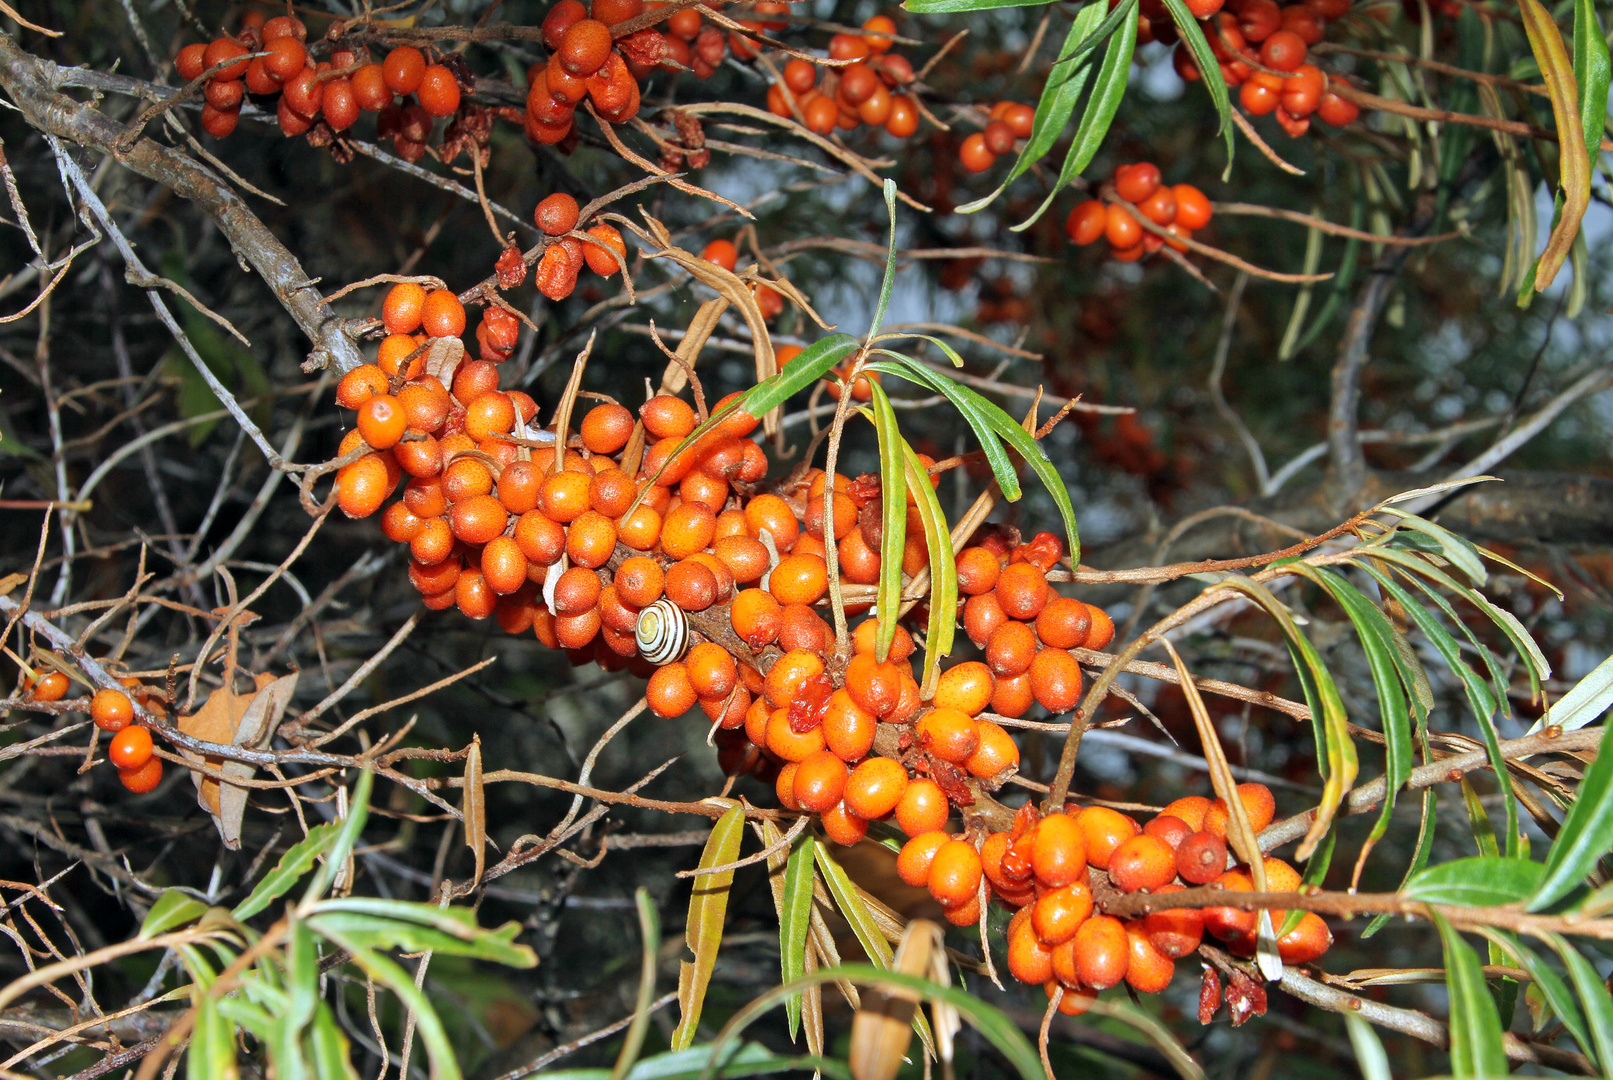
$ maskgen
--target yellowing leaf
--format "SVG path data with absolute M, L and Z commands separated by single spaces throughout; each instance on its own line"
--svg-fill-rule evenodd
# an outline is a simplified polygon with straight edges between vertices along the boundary
M 1590 190 L 1590 162 L 1588 156 L 1580 152 L 1585 140 L 1572 61 L 1555 21 L 1539 0 L 1518 0 L 1523 24 L 1551 101 L 1559 140 L 1560 185 L 1564 198 L 1562 211 L 1537 265 L 1534 288 L 1538 293 L 1549 286 L 1569 254 L 1589 204 Z
M 721 941 L 733 869 L 697 876 L 689 907 L 685 935 L 688 946 L 695 958 L 693 962 L 685 961 L 680 966 L 678 993 L 681 1019 L 671 1038 L 671 1049 L 687 1049 L 694 1041 L 706 993 Z M 718 819 L 704 848 L 699 865 L 701 869 L 729 864 L 736 860 L 743 834 L 744 811 L 736 804 Z

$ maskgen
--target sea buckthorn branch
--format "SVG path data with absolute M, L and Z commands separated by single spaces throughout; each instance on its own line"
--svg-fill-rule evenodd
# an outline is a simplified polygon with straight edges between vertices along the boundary
M 1298 274 L 1273 271 L 1256 266 L 1237 256 L 1200 242 L 1191 237 L 1173 233 L 1152 221 L 1132 204 L 1113 194 L 1106 194 L 1106 201 L 1121 207 L 1134 219 L 1144 231 L 1183 245 L 1189 249 L 1232 266 L 1252 276 L 1283 283 L 1303 284 L 1329 280 L 1334 276 L 1331 272 L 1316 274 Z
M 1366 107 L 1418 120 L 1457 124 L 1485 128 L 1507 134 L 1554 142 L 1559 141 L 1556 132 L 1533 124 L 1482 115 L 1427 108 L 1375 95 L 1335 78 L 1330 81 L 1330 88 L 1340 97 Z M 1613 151 L 1613 139 L 1603 138 L 1599 144 L 1602 151 Z
M 233 192 L 189 159 L 145 137 L 125 152 L 118 147 L 126 128 L 103 113 L 57 92 L 51 69 L 18 47 L 11 36 L 0 32 L 0 83 L 30 125 L 60 138 L 114 157 L 120 164 L 141 175 L 168 186 L 208 214 L 240 254 L 247 259 L 314 345 L 310 358 L 317 366 L 356 366 L 360 362 L 355 344 L 342 331 L 339 320 L 308 284 L 309 276 L 290 252 Z M 88 193 L 85 201 L 95 203 Z
M 1314 1006 L 1343 1014 L 1352 1014 L 1378 1026 L 1417 1038 L 1436 1046 L 1449 1046 L 1449 1029 L 1447 1025 L 1417 1010 L 1389 1005 L 1375 999 L 1350 993 L 1311 978 L 1293 966 L 1286 966 L 1278 985 L 1291 995 Z M 1503 1045 L 1506 1055 L 1513 1060 L 1536 1063 L 1582 1075 L 1595 1075 L 1590 1062 L 1581 1055 L 1539 1042 L 1524 1039 L 1509 1031 L 1503 1031 Z M 1243 962 L 1212 946 L 1203 945 L 1199 951 L 1223 972 L 1243 969 Z
M 1264 217 L 1293 222 L 1333 235 L 1393 246 L 1422 246 L 1439 243 L 1469 235 L 1470 230 L 1464 227 L 1455 231 L 1431 236 L 1412 236 L 1373 233 L 1328 221 L 1316 216 L 1286 209 L 1239 202 L 1215 202 L 1211 204 L 1217 213 Z

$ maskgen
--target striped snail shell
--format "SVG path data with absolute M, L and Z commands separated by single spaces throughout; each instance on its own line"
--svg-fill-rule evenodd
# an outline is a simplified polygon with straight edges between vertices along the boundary
M 635 640 L 640 654 L 650 663 L 659 666 L 681 659 L 690 646 L 690 628 L 687 614 L 669 599 L 662 598 L 642 610 L 638 617 L 635 632 Z

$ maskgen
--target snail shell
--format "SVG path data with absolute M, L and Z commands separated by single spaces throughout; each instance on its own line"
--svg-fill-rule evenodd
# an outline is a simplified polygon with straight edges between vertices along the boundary
M 635 632 L 635 640 L 640 654 L 650 663 L 659 666 L 681 659 L 690 646 L 690 628 L 687 613 L 670 600 L 663 598 L 643 609 L 638 616 Z

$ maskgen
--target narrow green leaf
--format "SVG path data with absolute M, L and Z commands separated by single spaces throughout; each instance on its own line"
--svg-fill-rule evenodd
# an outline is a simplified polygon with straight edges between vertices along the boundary
M 876 362 L 868 367 L 895 375 L 944 395 L 959 409 L 976 433 L 1006 499 L 1017 502 L 1021 492 L 1015 470 L 1000 446 L 994 446 L 994 436 L 1011 446 L 1037 474 L 1058 507 L 1065 524 L 1072 566 L 1079 563 L 1080 551 L 1078 528 L 1067 488 L 1040 444 L 1010 415 L 977 392 L 910 358 L 891 353 L 895 363 Z
M 1344 1018 L 1353 1049 L 1364 1080 L 1394 1080 L 1385 1049 L 1371 1024 L 1353 1013 L 1345 1012 Z
M 366 974 L 399 998 L 403 1007 L 415 1014 L 417 1030 L 429 1056 L 433 1080 L 459 1080 L 462 1075 L 453 1046 L 432 1003 L 414 983 L 413 977 L 394 961 L 358 944 L 333 935 L 328 935 L 335 944 L 351 953 L 351 961 Z
M 1567 731 L 1581 728 L 1602 716 L 1613 704 L 1613 656 L 1609 656 L 1581 680 L 1551 707 L 1545 715 L 1531 728 L 1531 732 L 1542 730 L 1546 726 L 1556 725 Z
M 925 658 L 921 686 L 927 695 L 933 690 L 941 660 L 951 653 L 957 624 L 958 586 L 955 554 L 947 523 L 926 469 L 906 441 L 901 444 L 904 455 L 907 487 L 915 493 L 915 502 L 924 531 L 929 560 L 930 581 L 929 602 L 930 607 L 925 644 Z
M 1104 59 L 1082 118 L 1067 152 L 1057 181 L 1039 207 L 1025 220 L 1011 227 L 1011 231 L 1023 231 L 1035 223 L 1070 182 L 1084 171 L 1096 154 L 1109 130 L 1126 90 L 1135 49 L 1138 19 L 1126 16 L 1118 31 L 1110 37 Z M 1125 0 L 1114 13 L 1128 16 L 1136 0 Z
M 1572 944 L 1556 934 L 1548 932 L 1542 935 L 1563 961 L 1575 990 L 1584 1008 L 1587 1027 L 1594 1045 L 1594 1057 L 1605 1074 L 1613 1063 L 1613 998 L 1597 970 Z
M 337 1024 L 333 1012 L 325 1002 L 320 1001 L 317 1006 L 308 1041 L 314 1074 L 324 1080 L 358 1080 L 358 1074 L 352 1063 L 349 1041 Z
M 1408 898 L 1433 903 L 1478 907 L 1486 907 L 1514 903 L 1526 897 L 1539 886 L 1543 866 L 1530 860 L 1495 856 L 1478 856 L 1459 859 L 1429 867 L 1412 876 L 1402 887 L 1401 894 Z
M 1489 816 L 1477 791 L 1467 779 L 1462 779 L 1461 784 L 1464 803 L 1481 857 L 1500 858 L 1500 850 Z
M 285 983 L 287 995 L 287 1005 L 282 1017 L 285 1023 L 287 1042 L 300 1041 L 303 1028 L 312 1021 L 319 998 L 319 974 L 316 944 L 312 933 L 304 920 L 293 918 L 290 923 L 285 950 Z
M 1384 506 L 1383 511 L 1400 518 L 1403 525 L 1427 535 L 1438 544 L 1440 552 L 1452 563 L 1462 570 L 1474 586 L 1483 586 L 1487 581 L 1487 573 L 1477 548 L 1468 540 L 1428 520 L 1391 506 Z
M 317 870 L 305 893 L 303 905 L 310 904 L 324 895 L 351 854 L 367 820 L 369 801 L 374 779 L 374 768 L 366 768 L 361 771 L 348 803 L 348 813 L 324 857 L 324 862 Z
M 864 950 L 877 967 L 884 969 L 890 966 L 894 953 L 862 896 L 842 867 L 835 861 L 824 843 L 814 839 L 816 864 L 829 890 L 842 914 L 847 920 Z
M 1574 0 L 1572 71 L 1578 90 L 1582 126 L 1587 153 L 1593 169 L 1599 156 L 1601 137 L 1605 124 L 1610 82 L 1613 72 L 1607 40 L 1602 31 L 1592 0 Z
M 797 843 L 789 858 L 784 878 L 782 906 L 780 916 L 780 941 L 782 982 L 789 983 L 805 974 L 805 957 L 812 905 L 816 844 L 809 839 Z M 785 1001 L 792 1041 L 796 1038 L 801 1016 L 802 1000 L 800 995 L 794 995 Z
M 220 1014 L 217 1001 L 208 993 L 200 993 L 195 1004 L 196 1016 L 187 1057 L 187 1072 L 190 1077 L 223 1080 L 234 1080 L 239 1074 L 235 1051 L 233 1026 Z
M 208 906 L 200 900 L 178 889 L 167 889 L 157 899 L 142 922 L 138 936 L 142 940 L 147 940 L 195 921 L 207 912 Z
M 721 943 L 726 912 L 734 871 L 730 869 L 696 877 L 689 905 L 685 937 L 695 960 L 681 964 L 678 991 L 681 1019 L 670 1040 L 672 1049 L 683 1049 L 692 1045 L 697 1030 L 706 992 Z M 736 805 L 724 813 L 714 825 L 698 864 L 701 869 L 726 865 L 736 861 L 743 835 L 744 810 Z
M 1576 798 L 1547 854 L 1542 883 L 1528 905 L 1529 910 L 1538 911 L 1551 906 L 1579 886 L 1603 856 L 1613 849 L 1613 746 L 1609 742 L 1607 732 L 1606 728 L 1595 759 L 1587 769 Z
M 1386 788 L 1383 808 L 1369 835 L 1367 851 L 1386 833 L 1399 790 L 1411 775 L 1413 749 L 1407 685 L 1399 671 L 1399 655 L 1394 645 L 1391 627 L 1383 613 L 1343 577 L 1329 570 L 1296 563 L 1291 568 L 1321 585 L 1345 611 L 1356 630 L 1367 659 L 1379 705 L 1381 727 L 1385 738 L 1386 760 Z
M 890 400 L 879 383 L 869 380 L 871 394 L 870 405 L 877 433 L 880 466 L 882 525 L 877 605 L 876 659 L 882 663 L 886 660 L 898 626 L 898 614 L 903 581 L 903 557 L 906 539 L 907 511 L 906 463 L 903 451 L 904 444 Z
M 640 983 L 634 1015 L 611 1075 L 611 1080 L 623 1080 L 637 1060 L 649 1025 L 655 993 L 660 937 L 659 913 L 647 889 L 640 887 L 634 892 L 641 932 L 641 968 Z
M 916 14 L 935 14 L 968 13 L 1006 7 L 1042 6 L 1048 0 L 903 0 L 903 7 Z
M 968 213 L 978 210 L 989 204 L 1011 183 L 1047 154 L 1064 130 L 1092 73 L 1092 57 L 1089 50 L 1077 50 L 1103 23 L 1107 10 L 1103 5 L 1087 4 L 1078 11 L 1061 47 L 1060 57 L 1047 76 L 1036 108 L 1032 131 L 1014 164 L 1000 186 L 988 196 L 959 207 L 959 212 Z M 908 4 L 936 2 L 936 0 L 908 0 Z M 945 4 L 953 0 L 938 0 Z
M 1452 1074 L 1460 1080 L 1467 1077 L 1490 1078 L 1505 1076 L 1509 1071 L 1503 1046 L 1501 1022 L 1493 999 L 1487 989 L 1478 955 L 1444 919 L 1434 916 L 1441 935 L 1446 963 L 1446 983 L 1450 1001 L 1450 1061 Z
M 1595 1058 L 1597 1048 L 1585 1024 L 1583 1015 L 1568 986 L 1557 972 L 1521 943 L 1516 935 L 1491 928 L 1485 935 L 1519 966 L 1528 972 L 1552 1011 L 1584 1050 Z
M 890 235 L 887 259 L 875 311 L 865 340 L 872 340 L 877 334 L 888 308 L 893 288 L 896 269 L 898 248 L 897 239 L 895 194 L 897 189 L 895 181 L 887 178 L 883 181 L 882 190 L 890 221 Z
M 1335 681 L 1312 644 L 1300 631 L 1286 607 L 1264 585 L 1244 577 L 1232 576 L 1211 587 L 1236 589 L 1251 597 L 1277 621 L 1295 658 L 1295 669 L 1305 690 L 1317 731 L 1318 757 L 1324 780 L 1324 791 L 1311 827 L 1296 852 L 1297 859 L 1308 859 L 1331 825 L 1338 809 L 1354 783 L 1359 767 L 1355 746 L 1349 735 L 1346 712 Z
M 1218 132 L 1224 136 L 1228 153 L 1226 175 L 1230 175 L 1234 154 L 1234 142 L 1230 100 L 1224 78 L 1219 77 L 1220 71 L 1219 65 L 1198 22 L 1182 0 L 1164 0 L 1178 29 L 1181 40 L 1186 43 L 1202 76 L 1201 82 L 1211 96 L 1219 118 Z
M 366 948 L 386 951 L 433 952 L 482 960 L 519 968 L 529 968 L 535 965 L 536 957 L 528 946 L 514 944 L 511 939 L 522 930 L 519 923 L 511 922 L 496 930 L 486 930 L 468 940 L 458 935 L 420 924 L 387 919 L 368 914 L 336 912 L 327 912 L 309 916 L 309 926 L 318 933 Z
M 271 903 L 289 890 L 334 843 L 342 822 L 329 822 L 310 829 L 307 836 L 287 851 L 276 865 L 232 912 L 235 918 L 243 921 L 263 911 Z
M 1430 787 L 1423 790 L 1423 803 L 1417 845 L 1401 887 L 1428 864 L 1432 849 L 1436 820 L 1436 802 L 1435 789 Z M 1363 931 L 1361 936 L 1363 940 L 1372 937 L 1392 918 L 1386 913 L 1375 917 Z

